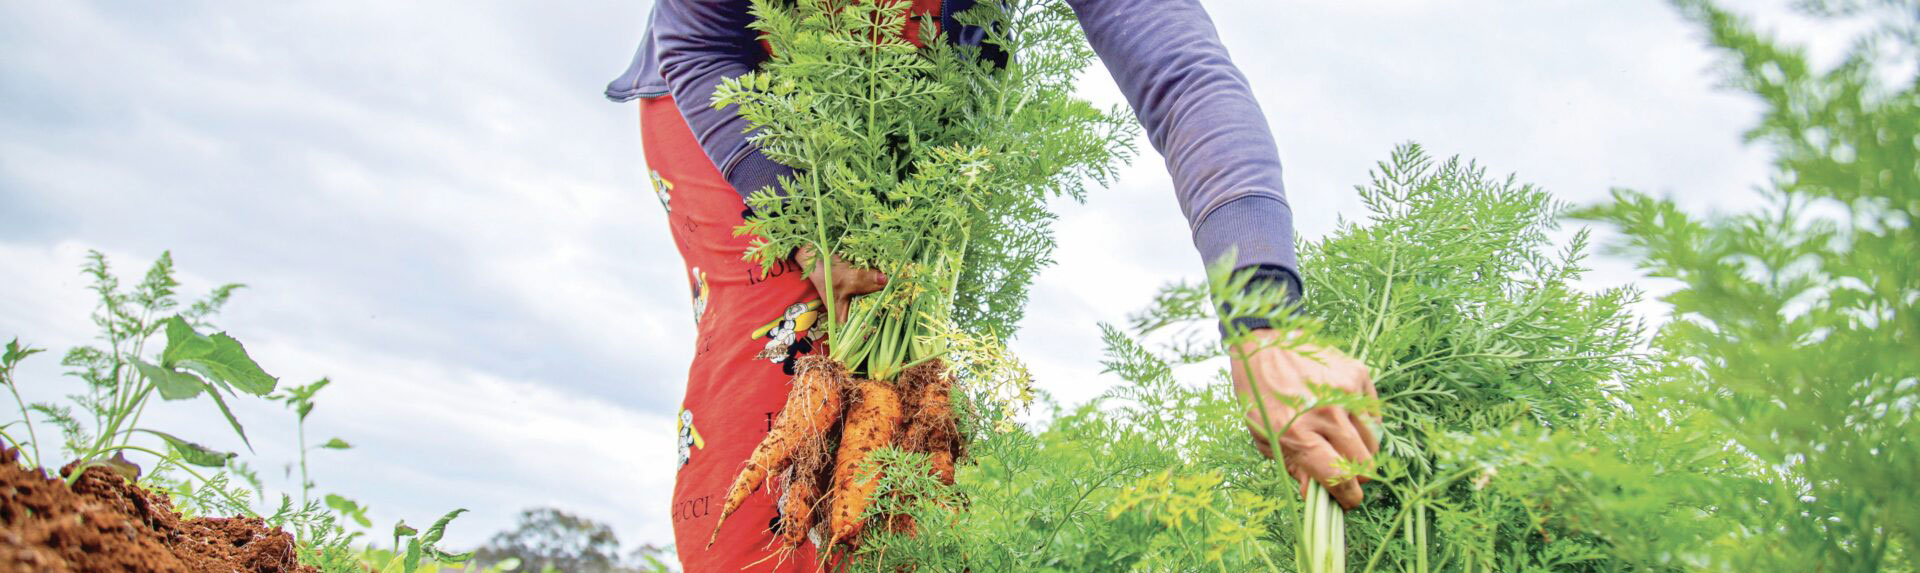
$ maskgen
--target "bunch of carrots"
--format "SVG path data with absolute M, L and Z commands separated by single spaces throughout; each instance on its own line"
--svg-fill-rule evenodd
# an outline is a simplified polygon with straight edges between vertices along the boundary
M 715 530 L 715 537 L 727 518 L 744 503 L 749 494 L 773 476 L 780 475 L 780 537 L 783 550 L 795 550 L 816 527 L 824 526 L 825 549 L 857 540 L 880 477 L 868 461 L 876 450 L 890 445 L 904 451 L 927 454 L 933 472 L 943 483 L 953 484 L 957 458 L 965 452 L 951 400 L 952 380 L 940 361 L 926 362 L 907 370 L 892 381 L 853 378 L 843 366 L 824 356 L 807 356 L 798 362 L 793 388 L 769 435 L 756 447 L 728 491 Z M 913 526 L 907 515 L 887 519 L 897 531 L 910 532 Z
M 871 460 L 884 448 L 926 455 L 939 479 L 951 485 L 965 446 L 953 405 L 955 393 L 1010 411 L 1031 396 L 1027 375 L 1002 344 L 1021 316 L 1027 287 L 1052 250 L 1050 199 L 1082 196 L 1086 182 L 1110 175 L 1128 151 L 1134 122 L 1119 110 L 1103 111 L 1074 96 L 1074 75 L 1094 58 L 1062 0 L 982 2 L 956 17 L 986 34 L 978 47 L 949 43 L 935 18 L 909 12 L 914 3 L 903 0 L 752 0 L 752 25 L 770 54 L 756 71 L 721 82 L 711 104 L 735 110 L 751 127 L 750 140 L 769 158 L 794 169 L 793 174 L 747 198 L 752 215 L 735 233 L 755 237 L 744 256 L 770 270 L 803 248 L 883 273 L 889 279 L 881 291 L 860 296 L 848 307 L 826 304 L 827 354 L 798 361 L 786 405 L 727 491 L 713 537 L 753 491 L 765 485 L 781 496 L 780 538 L 789 550 L 812 538 L 823 552 L 858 542 L 882 479 Z M 911 518 L 889 515 L 886 527 L 911 533 Z M 993 58 L 982 46 L 993 46 L 1006 57 Z M 831 273 L 831 264 L 807 271 Z

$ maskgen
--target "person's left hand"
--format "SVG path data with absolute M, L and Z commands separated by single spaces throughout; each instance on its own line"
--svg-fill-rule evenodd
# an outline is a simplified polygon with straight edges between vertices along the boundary
M 888 277 L 878 270 L 856 267 L 834 254 L 831 269 L 835 316 L 841 321 L 845 321 L 850 307 L 850 301 L 853 297 L 879 291 L 888 283 Z M 815 251 L 809 246 L 802 246 L 794 251 L 794 260 L 807 270 L 807 276 L 817 294 L 824 299 L 829 291 L 827 283 L 827 274 L 819 264 Z
M 1313 399 L 1307 381 L 1375 398 L 1377 394 L 1366 365 L 1334 349 L 1312 346 L 1289 348 L 1276 342 L 1283 334 L 1270 328 L 1250 332 L 1251 339 L 1233 347 L 1232 377 L 1236 393 L 1253 403 L 1245 417 L 1257 449 L 1269 458 L 1274 456 L 1268 437 L 1277 432 L 1281 458 L 1288 472 L 1301 484 L 1303 498 L 1308 480 L 1319 480 L 1343 507 L 1351 509 L 1364 499 L 1359 482 L 1341 473 L 1334 463 L 1340 459 L 1364 463 L 1379 451 L 1379 442 L 1367 420 L 1340 407 L 1318 406 L 1294 419 L 1296 412 L 1282 396 L 1290 396 L 1304 402 Z

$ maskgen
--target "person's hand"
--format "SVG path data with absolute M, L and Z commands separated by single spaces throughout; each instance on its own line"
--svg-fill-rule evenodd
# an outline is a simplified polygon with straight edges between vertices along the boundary
M 1253 404 L 1247 413 L 1247 425 L 1260 452 L 1270 458 L 1274 456 L 1268 436 L 1284 427 L 1276 437 L 1286 469 L 1301 485 L 1304 498 L 1308 479 L 1318 480 L 1343 507 L 1351 509 L 1364 499 L 1359 482 L 1342 475 L 1334 463 L 1341 458 L 1357 462 L 1369 460 L 1380 448 L 1369 421 L 1338 407 L 1314 407 L 1287 426 L 1297 411 L 1279 397 L 1292 396 L 1304 401 L 1312 399 L 1307 381 L 1374 398 L 1378 396 L 1366 366 L 1336 350 L 1309 345 L 1289 349 L 1277 341 L 1284 334 L 1269 328 L 1250 332 L 1250 339 L 1233 347 L 1232 379 L 1236 393 Z
M 878 270 L 855 267 L 836 255 L 831 257 L 832 293 L 834 297 L 835 316 L 842 321 L 846 320 L 852 297 L 879 291 L 888 283 L 888 277 Z M 802 246 L 794 251 L 794 260 L 807 269 L 809 279 L 818 295 L 824 298 L 829 291 L 827 287 L 828 273 L 823 272 L 814 250 L 809 246 Z

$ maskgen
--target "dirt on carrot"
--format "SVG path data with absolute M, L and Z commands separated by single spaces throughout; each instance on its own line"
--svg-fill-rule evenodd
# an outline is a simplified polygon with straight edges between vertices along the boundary
M 769 476 L 785 470 L 793 461 L 796 451 L 811 438 L 826 434 L 839 420 L 843 410 L 843 397 L 848 378 L 845 368 L 823 356 L 807 356 L 798 361 L 788 400 L 775 420 L 772 429 L 746 460 L 745 465 L 728 491 L 708 546 L 712 545 L 725 521 Z
M 283 530 L 268 528 L 261 519 L 204 517 L 185 519 L 174 511 L 167 497 L 136 487 L 106 467 L 89 467 L 71 487 L 39 470 L 21 468 L 14 450 L 0 448 L 0 571 L 72 572 L 89 571 L 172 572 L 315 572 L 297 562 L 294 538 Z
M 832 536 L 829 546 L 857 539 L 862 527 L 862 517 L 878 484 L 879 475 L 869 475 L 864 479 L 857 479 L 872 451 L 893 444 L 902 422 L 900 394 L 890 382 L 863 380 L 857 383 L 849 401 L 847 414 L 835 460 L 831 515 Z
M 779 530 L 782 551 L 791 552 L 807 541 L 809 532 L 815 527 L 824 494 L 831 477 L 833 451 L 831 435 L 820 435 L 807 439 L 795 454 L 793 463 L 786 473 L 785 488 L 780 497 L 781 508 Z
M 935 359 L 902 372 L 895 381 L 852 380 L 845 368 L 825 357 L 811 356 L 800 360 L 787 402 L 774 421 L 774 428 L 754 450 L 727 493 L 720 515 L 720 524 L 738 508 L 752 491 L 765 483 L 778 490 L 781 515 L 776 531 L 783 556 L 810 539 L 823 548 L 857 541 L 864 526 L 862 518 L 873 501 L 881 476 L 871 475 L 859 480 L 874 452 L 887 447 L 929 455 L 931 472 L 947 485 L 954 483 L 956 461 L 964 456 L 964 446 L 952 404 L 954 382 L 941 361 Z M 905 515 L 888 515 L 877 518 L 884 527 L 897 532 L 912 532 L 915 520 Z
M 900 445 L 903 450 L 931 454 L 944 451 L 957 457 L 960 434 L 951 401 L 952 381 L 941 361 L 934 360 L 909 370 L 901 375 L 903 389 L 907 387 L 916 407 L 908 414 Z
M 938 451 L 929 453 L 929 457 L 932 473 L 940 479 L 943 484 L 954 485 L 956 478 L 955 454 L 950 451 Z

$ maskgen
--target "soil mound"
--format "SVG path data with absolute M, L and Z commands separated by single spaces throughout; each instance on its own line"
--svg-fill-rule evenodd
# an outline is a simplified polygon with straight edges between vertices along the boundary
M 286 572 L 315 573 L 314 569 L 297 563 L 294 538 L 285 531 L 269 528 L 261 519 L 248 517 L 181 519 L 166 496 L 141 489 L 105 467 L 87 468 L 71 488 L 40 471 L 21 468 L 14 450 L 0 448 L 0 571 L 67 572 L 119 571 L 138 572 Z M 71 471 L 72 465 L 62 469 L 63 475 Z

